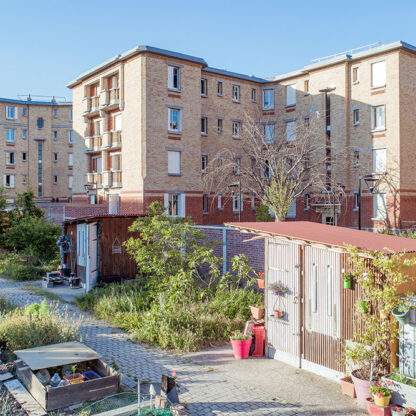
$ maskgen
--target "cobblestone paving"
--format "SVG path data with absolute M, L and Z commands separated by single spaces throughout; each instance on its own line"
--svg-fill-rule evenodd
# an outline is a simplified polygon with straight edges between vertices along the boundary
M 247 389 L 234 380 L 226 380 L 225 375 L 185 358 L 129 341 L 126 333 L 104 322 L 92 318 L 89 314 L 81 312 L 73 305 L 68 305 L 70 312 L 74 318 L 82 316 L 81 331 L 83 342 L 101 354 L 104 360 L 111 365 L 116 364 L 123 375 L 122 381 L 134 390 L 137 385 L 133 378 L 160 381 L 162 373 L 167 374 L 174 370 L 178 373 L 181 402 L 187 403 L 189 412 L 196 416 L 220 415 L 229 416 L 270 415 L 300 415 L 304 416 L 317 414 L 297 405 L 292 405 L 278 399 L 273 400 L 260 389 L 253 388 Z M 30 293 L 24 289 L 25 283 L 13 282 L 0 278 L 0 294 L 5 296 L 19 306 L 43 300 L 41 296 Z M 333 412 L 338 415 L 343 413 Z

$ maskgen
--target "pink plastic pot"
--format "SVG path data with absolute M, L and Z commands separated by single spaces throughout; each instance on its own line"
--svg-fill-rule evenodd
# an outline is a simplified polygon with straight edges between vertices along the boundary
M 367 407 L 367 398 L 372 396 L 372 395 L 370 391 L 370 386 L 374 383 L 370 383 L 370 381 L 361 379 L 356 377 L 354 374 L 355 371 L 351 371 L 351 378 L 354 384 L 356 394 L 357 398 L 357 402 L 360 407 L 365 408 Z
M 237 359 L 247 359 L 249 355 L 249 352 L 252 341 L 251 339 L 247 340 L 233 340 L 232 338 L 231 342 L 233 350 L 234 356 Z

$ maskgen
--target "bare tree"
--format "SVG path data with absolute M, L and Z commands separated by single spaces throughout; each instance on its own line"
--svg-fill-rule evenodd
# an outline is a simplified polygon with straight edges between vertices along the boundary
M 305 119 L 289 122 L 284 129 L 277 130 L 274 123 L 266 121 L 260 117 L 245 116 L 240 129 L 241 145 L 238 150 L 230 148 L 225 148 L 209 162 L 204 179 L 205 190 L 225 198 L 237 195 L 235 189 L 232 185 L 238 184 L 241 190 L 250 191 L 267 207 L 274 213 L 276 221 L 284 221 L 290 209 L 293 200 L 308 193 L 323 201 L 338 204 L 344 189 L 343 185 L 337 181 L 334 175 L 334 168 L 338 161 L 330 142 L 330 138 L 326 135 L 324 121 L 316 113 Z M 339 159 L 345 166 L 345 157 Z M 236 155 L 242 152 L 244 157 Z

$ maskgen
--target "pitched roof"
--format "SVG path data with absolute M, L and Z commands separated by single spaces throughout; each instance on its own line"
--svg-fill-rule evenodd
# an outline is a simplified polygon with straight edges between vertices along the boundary
M 289 239 L 302 240 L 308 242 L 344 248 L 345 246 L 351 245 L 363 250 L 400 253 L 401 252 L 416 252 L 416 239 L 402 237 L 382 234 L 342 227 L 328 225 L 314 222 L 302 221 L 291 221 L 287 222 L 251 222 L 227 223 L 224 225 L 255 233 L 265 233 L 271 235 L 281 236 Z

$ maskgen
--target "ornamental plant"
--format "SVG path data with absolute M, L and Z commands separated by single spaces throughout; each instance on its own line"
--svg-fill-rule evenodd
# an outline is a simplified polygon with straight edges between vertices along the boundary
M 247 334 L 245 334 L 240 331 L 235 331 L 230 337 L 230 339 L 235 340 L 251 340 L 252 338 L 252 333 L 250 332 Z
M 277 295 L 281 296 L 287 293 L 288 291 L 288 287 L 284 285 L 280 280 L 278 283 L 271 284 L 269 288 L 273 291 L 275 295 Z
M 260 271 L 261 272 L 257 272 L 258 276 L 259 279 L 264 280 L 264 272 Z
M 390 390 L 385 387 L 377 385 L 375 385 L 370 387 L 370 392 L 377 397 L 389 397 L 391 394 Z
M 391 310 L 404 303 L 398 292 L 401 285 L 411 279 L 407 272 L 410 267 L 416 264 L 416 258 L 406 258 L 406 253 L 388 253 L 372 251 L 360 251 L 351 245 L 347 250 L 350 255 L 350 259 L 353 277 L 361 289 L 361 300 L 365 302 L 368 307 L 367 313 L 357 303 L 355 311 L 353 345 L 345 347 L 345 358 L 346 362 L 354 364 L 357 370 L 353 371 L 357 377 L 366 380 L 374 380 L 378 376 L 388 373 L 390 366 L 390 344 L 398 334 L 398 328 L 396 322 L 390 319 Z

